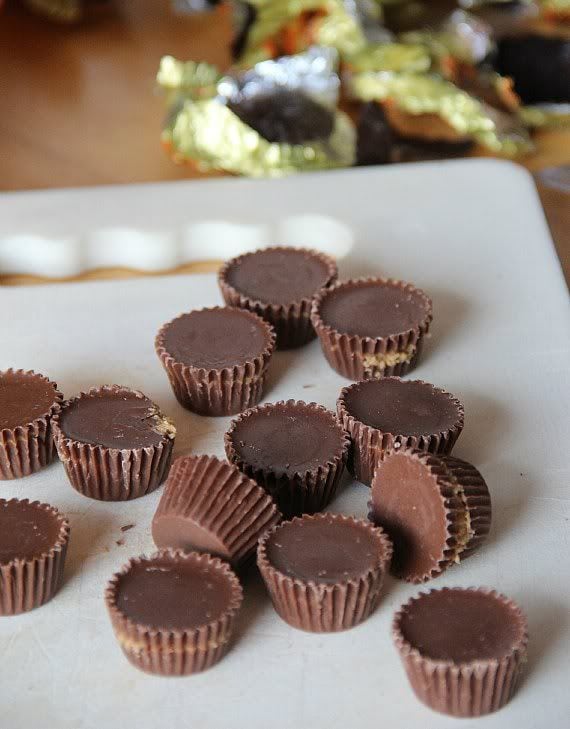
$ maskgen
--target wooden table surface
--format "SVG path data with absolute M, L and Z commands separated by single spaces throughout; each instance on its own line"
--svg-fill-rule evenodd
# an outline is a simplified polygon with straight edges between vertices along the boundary
M 181 58 L 203 59 L 224 67 L 229 63 L 228 45 L 231 33 L 229 18 L 218 15 L 174 15 L 169 0 L 116 0 L 113 10 L 101 13 L 91 22 L 69 27 L 52 24 L 27 12 L 16 0 L 8 0 L 0 16 L 0 190 L 15 190 L 183 179 L 201 176 L 187 167 L 173 165 L 160 146 L 159 138 L 164 111 L 164 101 L 156 91 L 154 81 L 160 57 L 168 53 Z M 568 281 L 570 277 L 570 207 L 567 194 L 541 189 L 541 195 Z M 570 164 L 570 131 L 542 132 L 536 136 L 537 152 L 521 161 L 533 173 L 551 165 Z

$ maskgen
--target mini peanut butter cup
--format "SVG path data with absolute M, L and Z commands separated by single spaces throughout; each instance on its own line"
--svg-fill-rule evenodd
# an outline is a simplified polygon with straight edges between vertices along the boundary
M 450 456 L 435 456 L 416 450 L 405 449 L 388 454 L 378 467 L 372 482 L 369 519 L 386 530 L 394 545 L 394 557 L 392 561 L 392 571 L 394 575 L 409 582 L 420 583 L 437 576 L 453 564 L 472 554 L 487 537 L 491 522 L 491 500 L 487 486 L 480 473 L 470 464 Z
M 131 559 L 110 581 L 105 592 L 105 600 L 116 637 L 125 655 L 132 664 L 145 672 L 167 676 L 179 676 L 197 673 L 208 669 L 220 660 L 228 650 L 234 627 L 234 619 L 242 603 L 243 595 L 239 581 L 226 562 L 205 553 L 162 550 L 151 556 Z
M 356 381 L 406 373 L 417 363 L 432 319 L 432 303 L 426 294 L 409 283 L 381 278 L 364 278 L 339 282 L 320 292 L 314 299 L 311 316 L 312 323 L 319 337 L 324 355 L 332 368 L 343 376 Z
M 337 514 L 324 513 L 311 516 L 306 515 L 278 525 L 261 539 L 258 548 L 258 565 L 277 613 L 293 627 L 312 632 L 332 632 L 352 628 L 370 616 L 379 603 L 383 581 L 391 559 L 392 549 L 390 541 L 384 532 L 365 521 Z
M 201 415 L 220 416 L 236 414 L 258 403 L 262 396 L 267 369 L 275 347 L 275 335 L 272 327 L 256 314 L 243 309 L 227 307 L 214 307 L 183 314 L 163 326 L 156 337 L 155 348 L 167 374 L 175 395 L 181 405 Z
M 253 479 L 272 496 L 283 515 L 287 518 L 304 513 L 312 513 L 323 510 L 334 497 L 338 490 L 348 454 L 349 438 L 332 412 L 317 404 L 300 401 L 290 400 L 263 405 L 248 410 L 233 421 L 225 437 L 225 449 L 229 461 L 236 464 L 246 475 Z
M 275 328 L 278 349 L 288 349 L 301 346 L 316 336 L 310 317 L 312 301 L 317 292 L 335 281 L 338 273 L 335 261 L 323 254 L 313 250 L 285 247 L 271 247 L 243 255 L 229 261 L 219 270 L 218 279 L 220 288 L 226 304 L 252 311 L 261 316 Z
M 91 498 L 108 501 L 121 501 L 134 499 L 153 491 L 162 483 L 168 472 L 176 431 L 172 421 L 162 414 L 159 408 L 141 392 L 117 385 L 111 385 L 93 389 L 65 402 L 53 420 L 56 448 L 72 486 L 79 492 Z
M 420 594 L 401 607 L 393 619 L 393 638 L 413 690 L 420 701 L 436 711 L 456 717 L 477 717 L 499 710 L 510 700 L 515 690 L 526 659 L 528 642 L 527 621 L 519 607 L 510 599 L 492 590 L 469 588 L 444 588 Z
M 57 389 L 57 385 L 42 375 L 31 371 L 9 369 L 0 373 L 0 480 L 6 480 L 20 478 L 36 472 L 53 461 L 56 455 L 51 424 L 52 417 L 58 410 L 63 397 Z
M 67 519 L 52 506 L 35 501 L 12 499 L 8 500 L 0 499 L 0 616 L 14 615 L 32 610 L 51 600 L 61 585 L 70 531 Z
M 370 485 L 377 465 L 388 451 L 404 447 L 445 455 L 449 454 L 462 431 L 464 423 L 464 408 L 460 401 L 449 393 L 429 383 L 418 380 L 404 380 L 394 377 L 388 377 L 378 380 L 366 380 L 343 388 L 337 401 L 337 415 L 352 439 L 348 463 L 349 471 L 361 482 Z
M 208 552 L 227 560 L 237 566 L 249 558 L 255 551 L 258 540 L 265 531 L 279 522 L 280 515 L 270 496 L 254 481 L 246 476 L 235 466 L 212 456 L 179 457 L 172 465 L 164 490 L 152 523 L 152 536 L 157 547 Z

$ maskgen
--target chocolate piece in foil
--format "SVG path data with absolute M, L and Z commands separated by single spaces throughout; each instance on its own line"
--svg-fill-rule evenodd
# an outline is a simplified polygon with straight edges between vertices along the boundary
M 355 74 L 350 80 L 349 93 L 353 98 L 363 101 L 389 101 L 397 111 L 409 115 L 411 120 L 422 115 L 432 115 L 430 122 L 437 119 L 454 134 L 446 137 L 446 141 L 472 139 L 494 152 L 513 157 L 532 148 L 528 135 L 517 118 L 495 109 L 471 96 L 454 85 L 438 76 L 429 74 L 395 73 L 384 72 Z
M 234 48 L 242 66 L 251 66 L 261 60 L 299 53 L 314 45 L 335 47 L 342 55 L 354 53 L 364 47 L 366 43 L 386 40 L 391 37 L 380 24 L 382 16 L 381 5 L 377 0 L 248 0 L 247 4 L 242 2 L 233 3 L 238 24 Z
M 431 66 L 431 58 L 427 49 L 421 44 L 387 43 L 377 43 L 375 44 L 368 44 L 356 52 L 349 55 L 346 59 L 346 64 L 349 71 L 355 72 L 378 71 L 407 72 L 421 72 L 429 70 Z
M 553 129 L 560 128 L 570 128 L 570 104 L 539 104 L 531 106 L 521 107 L 519 111 L 519 117 L 526 126 L 532 128 L 549 128 Z
M 181 61 L 171 56 L 165 56 L 161 59 L 156 81 L 162 89 L 173 91 L 178 91 L 186 96 L 197 97 L 211 97 L 217 93 L 217 84 L 222 76 L 216 66 L 205 62 Z
M 304 54 L 272 61 L 263 61 L 246 73 L 222 78 L 217 85 L 217 97 L 208 99 L 188 99 L 177 104 L 170 114 L 161 139 L 176 161 L 192 161 L 202 170 L 215 169 L 252 176 L 281 176 L 297 171 L 351 166 L 355 158 L 355 130 L 348 116 L 336 108 L 340 82 L 336 71 L 337 55 L 333 49 L 312 48 Z

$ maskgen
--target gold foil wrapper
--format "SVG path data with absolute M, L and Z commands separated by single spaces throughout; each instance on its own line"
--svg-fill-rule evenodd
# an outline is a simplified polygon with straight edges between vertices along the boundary
M 423 45 L 417 44 L 389 43 L 379 43 L 375 44 L 368 44 L 357 52 L 350 55 L 345 59 L 351 71 L 356 72 L 382 71 L 419 73 L 429 70 L 431 66 L 431 58 L 429 53 Z
M 222 76 L 216 66 L 205 62 L 181 61 L 171 56 L 165 56 L 161 59 L 156 81 L 160 87 L 169 91 L 178 91 L 189 96 L 214 96 L 216 92 L 216 85 Z
M 493 152 L 509 156 L 515 156 L 533 149 L 529 137 L 517 118 L 503 113 L 478 100 L 451 83 L 435 75 L 421 74 L 384 72 L 355 74 L 349 81 L 349 91 L 354 98 L 364 101 L 383 101 L 389 99 L 395 103 L 400 110 L 412 115 L 436 114 L 457 132 L 459 136 L 469 137 Z
M 298 53 L 315 44 L 334 47 L 342 54 L 352 54 L 363 48 L 366 43 L 366 38 L 356 12 L 349 11 L 352 4 L 347 4 L 341 0 L 247 0 L 256 10 L 256 18 L 248 33 L 246 45 L 240 60 L 241 66 L 250 66 L 262 60 L 282 55 Z
M 83 0 L 24 0 L 24 4 L 36 13 L 41 14 L 51 19 L 59 22 L 68 23 L 76 22 L 82 17 L 83 11 Z
M 280 177 L 296 172 L 351 166 L 355 160 L 356 133 L 350 119 L 342 112 L 336 111 L 333 131 L 328 139 L 309 142 L 299 145 L 270 142 L 244 123 L 223 103 L 216 99 L 196 101 L 186 101 L 164 130 L 162 140 L 177 162 L 192 161 L 202 170 L 220 170 L 255 177 Z
M 570 22 L 570 0 L 538 0 L 538 3 L 541 15 L 547 19 L 557 22 Z
M 545 104 L 541 105 L 521 107 L 519 110 L 519 117 L 523 124 L 530 128 L 540 128 L 563 129 L 570 128 L 570 104 Z

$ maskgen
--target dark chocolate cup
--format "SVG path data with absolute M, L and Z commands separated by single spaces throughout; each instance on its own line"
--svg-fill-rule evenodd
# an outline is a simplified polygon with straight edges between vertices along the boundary
M 168 474 L 174 442 L 174 435 L 166 434 L 158 445 L 141 448 L 119 449 L 86 443 L 67 437 L 60 427 L 59 416 L 71 404 L 101 390 L 112 392 L 128 391 L 144 399 L 143 393 L 122 386 L 112 385 L 92 389 L 64 402 L 59 413 L 54 416 L 53 425 L 57 450 L 71 484 L 76 491 L 90 498 L 105 501 L 128 501 L 143 496 L 159 487 Z
M 380 600 L 383 583 L 392 555 L 392 545 L 384 531 L 363 520 L 343 515 L 328 514 L 304 515 L 303 520 L 312 519 L 333 518 L 341 522 L 350 522 L 375 535 L 382 550 L 382 558 L 374 568 L 367 569 L 361 575 L 332 584 L 319 583 L 313 580 L 304 580 L 291 577 L 277 570 L 271 563 L 267 554 L 267 543 L 286 522 L 273 528 L 259 541 L 257 563 L 275 609 L 282 619 L 293 627 L 310 632 L 336 632 L 349 629 L 364 621 L 374 612 Z M 298 516 L 291 521 L 301 521 Z
M 256 254 L 249 253 L 227 261 L 220 269 L 218 275 L 218 281 L 221 292 L 227 305 L 252 311 L 260 316 L 274 327 L 276 334 L 276 349 L 283 350 L 296 348 L 305 344 L 316 337 L 316 333 L 310 318 L 313 298 L 305 298 L 286 304 L 271 304 L 246 296 L 233 287 L 227 279 L 229 269 L 240 262 L 243 258 Z M 338 269 L 335 261 L 331 258 L 320 252 L 310 249 L 302 249 L 296 248 L 310 256 L 318 259 L 328 266 L 329 276 L 324 286 L 330 286 L 336 279 L 338 275 Z M 276 246 L 263 250 L 286 251 L 292 249 L 282 246 Z
M 275 348 L 275 334 L 271 326 L 253 312 L 248 312 L 254 324 L 263 327 L 266 335 L 266 347 L 255 357 L 235 366 L 218 369 L 207 369 L 191 366 L 178 361 L 165 348 L 164 337 L 167 328 L 172 322 L 166 323 L 158 332 L 155 342 L 155 349 L 167 374 L 176 398 L 182 406 L 200 415 L 217 416 L 234 415 L 255 405 L 261 400 L 268 366 Z M 211 307 L 218 310 L 224 307 Z
M 421 593 L 404 604 L 395 615 L 392 624 L 392 636 L 412 688 L 418 699 L 435 711 L 457 717 L 478 717 L 501 709 L 512 697 L 515 691 L 527 657 L 528 633 L 526 618 L 514 601 L 494 591 L 481 588 L 466 588 L 475 592 L 487 594 L 510 609 L 520 628 L 520 637 L 509 652 L 501 658 L 489 659 L 458 663 L 448 660 L 435 660 L 425 656 L 405 639 L 401 629 L 402 618 L 414 602 L 431 593 Z M 443 590 L 451 590 L 459 588 L 443 588 Z
M 69 521 L 54 507 L 35 501 L 13 499 L 10 501 L 20 501 L 52 515 L 59 526 L 58 536 L 51 548 L 30 558 L 18 558 L 0 564 L 0 616 L 9 616 L 27 612 L 43 605 L 53 598 L 61 586 L 70 533 Z M 0 504 L 7 501 L 1 498 Z
M 110 579 L 105 592 L 105 602 L 111 619 L 113 630 L 123 652 L 131 664 L 147 673 L 168 676 L 183 676 L 202 672 L 220 661 L 229 649 L 234 627 L 235 617 L 241 607 L 243 592 L 239 581 L 227 563 L 210 555 L 193 552 L 185 553 L 181 551 L 162 550 L 149 557 L 133 558 L 117 573 Z M 231 598 L 227 608 L 217 619 L 198 627 L 185 630 L 156 628 L 136 622 L 123 613 L 117 605 L 118 588 L 122 578 L 128 574 L 133 565 L 165 558 L 191 561 L 209 566 L 225 577 L 231 586 Z
M 432 555 L 432 567 L 423 573 L 403 574 L 397 569 L 397 559 L 392 562 L 392 573 L 397 577 L 411 583 L 418 584 L 426 582 L 440 575 L 451 566 L 458 563 L 472 554 L 485 540 L 489 532 L 491 523 L 491 500 L 488 488 L 480 473 L 470 464 L 449 456 L 435 456 L 421 451 L 410 449 L 402 449 L 392 454 L 406 456 L 422 462 L 433 480 L 433 486 L 439 493 L 444 514 L 446 535 L 441 544 L 441 552 Z M 373 501 L 369 501 L 369 520 L 378 526 L 383 526 L 382 521 L 375 512 Z M 382 465 L 376 471 L 372 484 L 372 490 L 376 489 L 376 483 L 381 484 Z M 395 544 L 396 559 L 398 555 L 396 541 L 392 534 Z
M 5 373 L 22 374 L 39 379 L 53 386 L 54 392 L 54 401 L 52 406 L 43 414 L 29 423 L 10 428 L 0 429 L 0 480 L 8 480 L 20 478 L 33 474 L 52 462 L 56 456 L 52 427 L 52 417 L 58 412 L 63 396 L 57 389 L 57 385 L 46 377 L 33 371 L 15 370 L 10 368 Z
M 313 302 L 311 320 L 319 338 L 324 355 L 332 368 L 342 376 L 356 381 L 394 375 L 403 376 L 414 367 L 422 352 L 424 336 L 428 333 L 432 317 L 432 302 L 425 293 L 411 284 L 390 279 L 376 278 L 362 278 L 339 282 L 317 294 Z M 413 328 L 383 337 L 365 337 L 354 334 L 340 332 L 324 322 L 321 316 L 321 306 L 330 293 L 342 288 L 354 288 L 372 284 L 384 285 L 417 294 L 424 302 L 426 309 L 425 315 Z
M 234 420 L 224 437 L 225 450 L 228 460 L 233 463 L 245 474 L 256 481 L 274 500 L 284 518 L 315 513 L 323 510 L 332 500 L 338 492 L 348 456 L 350 441 L 349 437 L 331 411 L 315 403 L 306 403 L 302 401 L 288 400 L 263 405 L 247 410 Z M 295 473 L 291 475 L 250 465 L 241 458 L 235 449 L 232 437 L 236 427 L 243 419 L 255 416 L 261 409 L 274 408 L 286 409 L 298 406 L 309 412 L 329 413 L 338 426 L 342 444 L 337 453 L 327 461 L 310 470 Z
M 153 520 L 153 537 L 158 548 L 190 549 L 209 552 L 229 561 L 237 567 L 254 554 L 258 540 L 265 532 L 280 521 L 281 516 L 270 496 L 253 480 L 247 477 L 235 466 L 212 456 L 203 455 L 177 458 L 172 465 L 163 493 Z M 189 537 L 188 546 L 178 543 L 167 543 L 164 538 L 156 540 L 161 520 L 177 520 L 198 531 L 197 542 L 204 536 L 209 548 L 203 547 Z
M 413 436 L 397 433 L 385 432 L 361 422 L 351 414 L 346 404 L 346 396 L 349 391 L 359 387 L 359 383 L 347 386 L 341 390 L 337 403 L 337 414 L 344 428 L 350 434 L 351 444 L 347 466 L 351 474 L 358 480 L 370 486 L 376 468 L 387 452 L 401 448 L 411 448 L 435 454 L 448 455 L 452 450 L 464 427 L 464 408 L 461 402 L 450 393 L 421 380 L 415 380 L 409 382 L 421 382 L 449 398 L 457 406 L 457 421 L 449 428 L 442 431 Z

